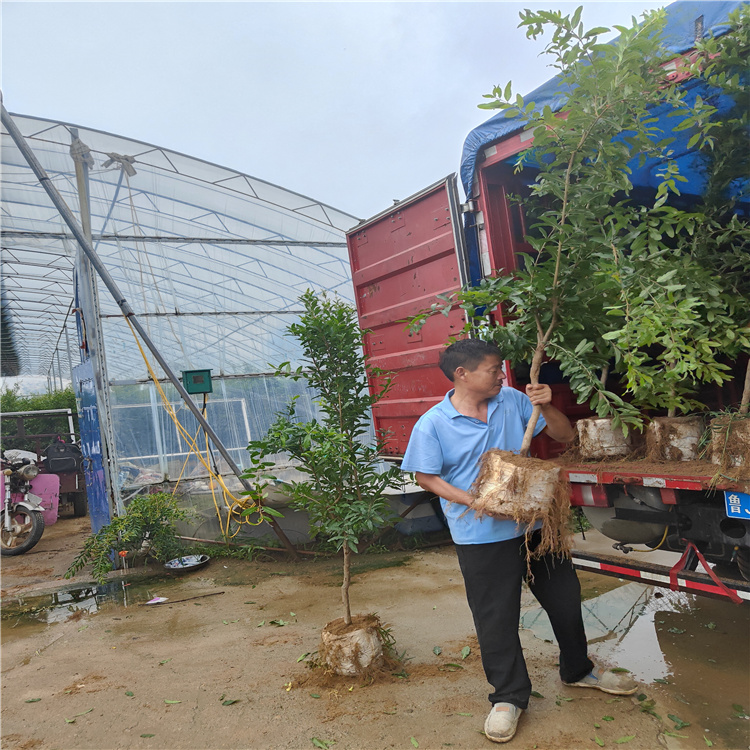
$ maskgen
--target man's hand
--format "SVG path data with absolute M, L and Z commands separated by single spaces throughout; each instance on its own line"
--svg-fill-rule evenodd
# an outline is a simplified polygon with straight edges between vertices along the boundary
M 552 397 L 552 392 L 550 386 L 546 384 L 528 384 L 526 387 L 526 393 L 532 404 L 542 406 L 551 403 Z
M 562 443 L 570 443 L 574 438 L 576 433 L 569 420 L 564 414 L 551 404 L 552 398 L 552 392 L 550 386 L 546 384 L 530 384 L 525 387 L 527 395 L 534 406 L 539 406 L 547 424 L 544 430 L 552 439 Z

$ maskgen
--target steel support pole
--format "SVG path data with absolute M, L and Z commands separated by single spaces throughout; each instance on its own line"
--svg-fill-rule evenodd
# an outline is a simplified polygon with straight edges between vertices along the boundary
M 57 361 L 57 370 L 60 383 L 60 391 L 64 390 L 64 383 L 62 373 L 60 360 L 59 349 L 55 349 L 55 353 Z
M 122 293 L 83 232 L 75 217 L 54 185 L 12 119 L 4 105 L 0 103 L 2 123 L 81 247 L 112 296 L 124 316 L 128 319 L 197 420 L 230 468 L 246 489 L 252 490 L 251 484 L 243 478 L 241 469 L 235 462 L 213 429 L 204 418 L 200 411 L 150 338 Z M 289 552 L 297 559 L 300 559 L 296 550 L 273 517 L 268 522 Z
M 111 405 L 106 377 L 107 368 L 96 275 L 90 261 L 80 245 L 77 252 L 76 276 L 81 306 L 80 314 L 86 327 L 88 352 L 94 374 L 94 387 L 99 406 L 97 410 L 100 433 L 102 438 L 100 445 L 106 490 L 110 503 L 110 517 L 124 515 L 125 509 L 116 475 L 116 467 L 114 458 L 115 439 L 111 416 Z M 92 236 L 88 172 L 89 166 L 81 151 L 77 128 L 71 128 L 72 137 L 71 154 L 74 161 L 82 232 L 88 243 L 92 246 Z
M 71 379 L 71 385 L 72 383 L 72 379 L 73 361 L 69 334 L 67 326 L 70 313 L 69 311 L 68 317 L 66 317 L 64 329 L 68 361 L 69 368 Z

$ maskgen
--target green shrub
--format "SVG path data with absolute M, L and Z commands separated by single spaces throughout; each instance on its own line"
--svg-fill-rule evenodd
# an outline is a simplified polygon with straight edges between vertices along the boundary
M 106 576 L 113 568 L 113 557 L 121 552 L 133 552 L 146 551 L 148 555 L 163 563 L 184 554 L 185 548 L 177 533 L 175 522 L 188 519 L 190 511 L 178 508 L 177 500 L 169 493 L 158 492 L 153 494 L 136 496 L 128 505 L 125 515 L 113 519 L 85 541 L 82 552 L 77 556 L 64 575 L 66 579 L 73 578 L 88 562 L 93 562 L 92 574 L 100 584 L 105 582 Z

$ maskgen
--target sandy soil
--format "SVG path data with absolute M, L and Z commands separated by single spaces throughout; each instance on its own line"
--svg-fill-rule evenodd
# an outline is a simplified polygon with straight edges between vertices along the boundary
M 361 680 L 327 680 L 320 670 L 310 670 L 298 658 L 317 649 L 321 628 L 340 613 L 338 560 L 254 563 L 213 559 L 205 569 L 177 578 L 130 579 L 125 591 L 129 606 L 103 602 L 95 612 L 57 607 L 56 623 L 4 615 L 2 658 L 2 747 L 14 750 L 148 748 L 187 750 L 194 748 L 343 749 L 493 747 L 480 732 L 490 704 L 454 551 L 450 547 L 415 553 L 389 553 L 364 557 L 351 589 L 355 611 L 375 612 L 390 626 L 398 648 L 407 658 L 401 669 L 385 672 L 369 685 Z M 663 735 L 667 726 L 645 712 L 634 698 L 615 699 L 599 692 L 566 687 L 557 679 L 555 646 L 521 630 L 534 689 L 543 697 L 533 698 L 511 747 L 557 750 L 603 746 L 643 750 L 707 747 L 699 734 L 694 742 Z M 6 613 L 56 580 L 87 528 L 75 518 L 73 533 L 46 534 L 35 553 L 3 560 L 3 602 Z M 170 601 L 156 606 L 138 603 L 158 594 Z M 657 684 L 643 690 L 663 702 Z M 681 708 L 659 703 L 663 715 Z M 524 603 L 530 607 L 536 603 L 527 592 Z M 716 740 L 716 750 L 729 747 Z

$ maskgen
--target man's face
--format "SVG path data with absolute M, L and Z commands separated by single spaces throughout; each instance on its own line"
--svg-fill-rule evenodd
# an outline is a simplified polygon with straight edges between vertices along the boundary
M 455 375 L 455 383 L 460 383 L 460 387 L 487 398 L 497 395 L 500 391 L 505 377 L 502 367 L 503 363 L 499 356 L 487 355 L 472 371 L 462 367 L 457 368 Z

